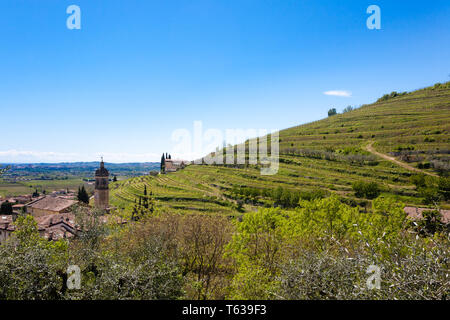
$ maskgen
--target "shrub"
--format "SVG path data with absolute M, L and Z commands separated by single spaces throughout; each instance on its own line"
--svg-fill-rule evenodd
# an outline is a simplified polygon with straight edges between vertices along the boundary
M 0 209 L 0 214 L 5 215 L 12 215 L 13 213 L 13 208 L 12 203 L 11 203 L 7 200 L 1 204 Z
M 344 108 L 342 112 L 345 113 L 349 112 L 355 109 L 353 107 L 349 105 L 350 106 L 346 106 L 348 107 Z
M 438 192 L 445 201 L 446 201 L 450 200 L 450 178 L 446 177 L 440 177 L 438 181 Z
M 410 178 L 411 183 L 415 185 L 417 189 L 418 188 L 421 188 L 426 186 L 426 179 L 424 174 L 418 174 L 416 175 L 412 175 Z
M 336 108 L 331 108 L 333 109 L 329 109 L 328 114 L 329 117 L 337 114 Z
M 365 197 L 369 199 L 373 199 L 379 196 L 380 192 L 380 190 L 379 185 L 375 182 L 371 182 L 367 183 L 362 181 L 357 182 L 353 183 L 352 187 L 355 192 L 355 196 L 359 198 L 361 198 Z
M 429 169 L 431 166 L 432 165 L 428 162 L 424 162 L 422 163 L 418 163 L 418 165 L 417 165 L 419 169 Z
M 440 202 L 441 200 L 441 196 L 439 193 L 437 188 L 433 186 L 434 187 L 424 187 L 419 190 L 419 195 L 424 198 L 424 203 L 427 204 L 433 205 Z

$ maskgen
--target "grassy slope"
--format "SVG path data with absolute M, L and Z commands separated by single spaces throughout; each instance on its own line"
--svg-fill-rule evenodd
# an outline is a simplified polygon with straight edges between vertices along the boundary
M 178 172 L 156 177 L 145 176 L 131 179 L 113 184 L 111 192 L 112 203 L 117 206 L 129 210 L 137 195 L 142 195 L 145 184 L 152 190 L 161 207 L 182 212 L 188 211 L 231 214 L 235 212 L 233 208 L 233 200 L 226 197 L 228 189 L 235 185 L 272 189 L 280 186 L 291 189 L 306 190 L 321 188 L 348 198 L 354 198 L 351 186 L 354 181 L 375 181 L 383 186 L 383 193 L 394 197 L 409 204 L 420 204 L 421 200 L 409 180 L 411 171 L 387 160 L 377 158 L 378 165 L 362 165 L 352 164 L 347 161 L 331 161 L 323 159 L 316 159 L 291 154 L 292 149 L 330 150 L 336 152 L 350 148 L 358 154 L 369 155 L 365 148 L 371 141 L 375 150 L 386 154 L 393 151 L 399 146 L 414 146 L 414 150 L 434 150 L 434 154 L 423 154 L 424 162 L 433 157 L 449 157 L 435 150 L 450 149 L 450 84 L 440 88 L 427 88 L 381 102 L 375 103 L 344 114 L 340 114 L 318 121 L 280 131 L 280 170 L 276 176 L 261 176 L 258 169 L 249 167 L 241 169 L 214 166 L 194 165 Z M 416 166 L 417 162 L 409 165 Z

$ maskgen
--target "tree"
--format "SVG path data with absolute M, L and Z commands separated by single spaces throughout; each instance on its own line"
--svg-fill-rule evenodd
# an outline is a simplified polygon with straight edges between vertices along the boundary
M 336 108 L 333 108 L 328 111 L 328 116 L 332 116 L 337 114 Z
M 36 222 L 32 216 L 19 216 L 14 223 L 16 228 L 12 235 L 4 245 L 0 246 L 0 300 L 10 299 L 13 300 L 55 300 L 63 298 L 63 292 L 61 289 L 65 284 L 61 276 L 67 267 L 67 263 L 65 258 L 67 253 L 67 242 L 63 240 L 55 241 L 49 241 L 40 237 Z
M 418 220 L 417 225 L 418 232 L 423 235 L 433 235 L 437 232 L 440 232 L 445 230 L 445 224 L 446 223 L 442 222 L 442 218 L 441 213 L 437 210 L 428 210 L 422 212 L 423 219 Z
M 143 202 L 142 206 L 143 205 L 145 209 L 148 209 L 148 204 L 147 189 L 146 184 L 144 187 L 144 195 Z
M 166 171 L 165 170 L 165 156 L 163 152 L 161 159 L 160 170 L 162 172 Z
M 410 181 L 418 188 L 426 187 L 426 182 L 425 175 L 423 174 L 416 174 L 418 175 L 413 175 L 410 177 Z
M 349 105 L 348 107 L 347 105 L 347 107 L 343 109 L 343 113 L 346 113 L 351 111 L 355 109 L 353 107 Z
M 13 210 L 12 203 L 11 203 L 7 200 L 1 204 L 0 209 L 0 214 L 5 215 L 11 215 L 13 214 Z
M 438 183 L 438 192 L 445 201 L 448 201 L 450 198 L 450 178 L 444 177 L 440 177 Z
M 361 198 L 365 197 L 368 199 L 373 199 L 377 197 L 380 193 L 380 189 L 377 183 L 375 182 L 371 182 L 367 183 L 362 181 L 357 182 L 353 183 L 352 187 L 355 192 L 355 196 L 359 198 Z
M 78 189 L 78 192 L 77 197 L 78 201 L 88 204 L 89 202 L 89 196 L 86 190 L 85 189 L 84 184 L 82 187 Z
M 212 216 L 188 215 L 180 219 L 179 232 L 180 253 L 182 258 L 185 273 L 190 275 L 191 282 L 189 290 L 195 299 L 205 299 L 218 298 L 213 296 L 214 292 L 219 295 L 221 291 L 223 274 L 226 269 L 225 265 L 224 253 L 226 244 L 230 241 L 232 233 L 232 226 L 226 217 Z

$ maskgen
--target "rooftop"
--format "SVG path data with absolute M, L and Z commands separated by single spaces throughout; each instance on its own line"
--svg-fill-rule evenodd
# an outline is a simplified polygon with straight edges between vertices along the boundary
M 77 201 L 75 200 L 66 199 L 61 197 L 57 197 L 47 196 L 45 197 L 40 199 L 36 201 L 32 202 L 27 205 L 28 206 L 34 209 L 37 209 L 53 211 L 61 211 L 68 208 L 73 205 L 77 203 Z
M 95 176 L 98 177 L 105 177 L 109 176 L 109 172 L 108 171 L 104 166 L 104 163 L 102 158 L 102 161 L 100 163 L 100 168 L 95 171 Z
M 414 219 L 422 219 L 423 217 L 422 213 L 425 211 L 431 211 L 435 209 L 426 208 L 410 207 L 405 207 L 404 210 L 408 215 L 410 217 Z M 450 210 L 446 210 L 440 209 L 442 210 L 439 210 L 442 216 L 442 222 L 446 224 L 450 223 Z

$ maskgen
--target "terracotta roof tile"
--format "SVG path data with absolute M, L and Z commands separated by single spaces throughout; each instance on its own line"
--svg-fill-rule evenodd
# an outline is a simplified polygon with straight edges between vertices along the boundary
M 66 199 L 59 197 L 57 197 L 47 196 L 43 198 L 32 202 L 27 205 L 28 206 L 35 209 L 39 209 L 53 211 L 58 211 L 58 212 L 66 209 L 77 203 L 77 201 L 75 200 Z

